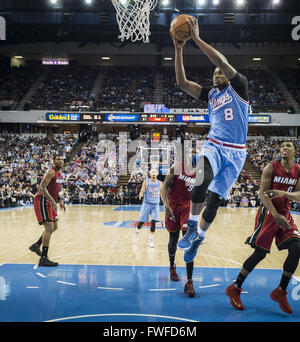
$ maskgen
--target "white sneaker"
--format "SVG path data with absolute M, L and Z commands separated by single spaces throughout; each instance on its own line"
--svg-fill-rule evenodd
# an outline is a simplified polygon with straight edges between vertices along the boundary
M 154 239 L 152 235 L 149 236 L 148 245 L 149 247 L 154 248 Z
M 138 240 L 139 235 L 139 231 L 137 228 L 136 230 L 133 237 L 133 241 L 135 244 Z

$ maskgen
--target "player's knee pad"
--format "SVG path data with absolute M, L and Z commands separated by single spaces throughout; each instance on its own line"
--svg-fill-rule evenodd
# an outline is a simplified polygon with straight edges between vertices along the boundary
M 217 213 L 219 207 L 222 201 L 222 199 L 219 195 L 215 193 L 211 193 L 209 196 L 205 209 L 202 215 L 203 219 L 208 223 L 212 223 Z
M 205 156 L 204 158 L 203 179 L 201 185 L 197 185 L 193 188 L 191 196 L 191 201 L 194 203 L 202 203 L 205 201 L 206 197 L 206 191 L 213 178 L 213 172 L 209 162 L 207 158 Z M 196 182 L 200 180 L 196 176 Z M 199 173 L 200 170 L 195 171 Z
M 151 225 L 150 230 L 153 234 L 155 232 L 156 226 L 156 221 L 155 220 L 151 220 Z

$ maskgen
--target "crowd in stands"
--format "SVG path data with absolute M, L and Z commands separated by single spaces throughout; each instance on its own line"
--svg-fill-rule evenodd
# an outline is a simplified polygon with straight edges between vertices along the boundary
M 11 67 L 6 64 L 0 65 L 0 77 L 1 81 L 0 92 L 0 109 L 13 109 L 16 104 L 21 101 L 24 96 L 33 84 L 41 72 L 40 68 L 28 66 L 18 67 Z
M 67 159 L 71 150 L 76 143 L 76 139 L 72 135 L 68 136 L 60 135 L 49 135 L 35 136 L 4 133 L 0 135 L 0 207 L 8 207 L 33 203 L 33 197 L 37 191 L 37 187 L 48 168 L 52 166 L 52 159 L 54 151 Z
M 272 77 L 271 73 L 265 70 L 259 69 L 249 69 L 244 69 L 239 71 L 247 77 L 249 84 L 249 102 L 252 108 L 252 112 L 286 112 L 290 109 L 290 105 L 286 101 L 283 95 L 280 91 L 276 85 L 276 83 Z
M 163 103 L 169 108 L 206 108 L 208 103 L 193 98 L 181 90 L 176 83 L 174 67 L 162 67 L 160 73 L 162 82 L 161 87 L 156 88 L 155 76 L 157 72 L 156 68 L 131 66 L 121 67 L 79 66 L 70 65 L 53 67 L 45 66 L 26 66 L 19 68 L 10 68 L 6 66 L 0 66 L 0 76 L 2 81 L 0 91 L 0 105 L 8 101 L 19 102 L 23 97 L 40 74 L 44 73 L 45 77 L 30 100 L 30 109 L 59 110 L 116 111 L 131 111 L 142 112 L 144 103 L 153 101 L 155 91 L 160 91 Z M 249 82 L 249 95 L 252 112 L 291 112 L 291 107 L 276 85 L 271 73 L 262 69 L 248 69 L 238 70 L 247 77 Z M 212 79 L 213 69 L 202 67 L 185 67 L 187 78 L 206 87 L 212 87 Z M 298 87 L 299 69 L 288 68 L 279 70 L 278 74 L 297 101 L 300 102 L 300 95 Z M 97 82 L 98 88 L 97 93 L 94 87 Z
M 280 68 L 277 72 L 281 80 L 283 81 L 287 88 L 294 98 L 298 103 L 300 106 L 300 91 L 299 86 L 300 68 L 284 67 L 286 68 Z
M 136 158 L 129 167 L 130 175 L 126 185 L 120 185 L 119 172 L 121 166 L 118 161 L 122 159 L 122 153 L 127 153 L 127 148 L 131 141 L 129 134 L 120 135 L 112 133 L 107 134 L 101 133 L 92 135 L 71 159 L 70 153 L 77 144 L 78 138 L 71 134 L 66 135 L 62 134 L 45 133 L 35 134 L 22 134 L 1 133 L 0 138 L 0 208 L 6 207 L 21 206 L 32 204 L 33 198 L 37 191 L 37 187 L 46 171 L 51 165 L 53 152 L 60 154 L 65 158 L 64 177 L 64 186 L 62 192 L 62 197 L 67 204 L 140 204 L 141 202 L 138 197 L 142 183 L 147 175 L 148 166 L 142 162 L 141 148 L 136 149 Z M 233 207 L 257 207 L 260 203 L 258 195 L 259 184 L 244 169 L 238 180 L 231 190 L 231 195 L 229 201 L 224 201 L 222 205 Z M 269 162 L 279 158 L 280 139 L 262 139 L 248 140 L 248 153 L 254 167 L 259 171 Z M 141 134 L 140 139 L 145 145 L 150 142 L 149 134 Z M 172 142 L 166 139 L 164 143 L 165 151 L 172 151 Z M 299 204 L 292 202 L 293 210 L 300 210 Z M 197 134 L 189 133 L 186 137 L 197 138 Z M 298 152 L 295 161 L 299 163 L 300 157 Z M 172 152 L 169 161 L 171 166 L 173 160 Z M 121 140 L 121 144 L 117 143 Z
M 61 66 L 54 69 L 50 70 L 44 69 L 47 74 L 46 78 L 39 86 L 35 94 L 31 99 L 31 109 L 64 110 L 69 110 L 73 103 L 79 101 L 82 106 L 92 104 L 92 96 L 91 92 L 98 71 L 97 67 L 89 66 L 78 66 L 74 67 L 68 66 Z
M 142 103 L 147 102 L 151 102 L 153 96 L 154 82 L 154 70 L 146 67 L 127 67 L 125 68 L 117 67 L 107 68 L 103 71 L 101 91 L 96 98 L 94 105 L 94 111 L 133 111 L 138 112 L 142 111 Z

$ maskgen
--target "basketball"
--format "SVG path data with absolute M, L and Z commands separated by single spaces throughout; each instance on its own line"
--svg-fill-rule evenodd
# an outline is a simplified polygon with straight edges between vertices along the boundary
M 185 41 L 191 38 L 191 34 L 189 26 L 187 22 L 187 19 L 191 16 L 186 14 L 182 14 L 177 16 L 176 16 L 171 23 L 170 30 L 170 32 L 173 38 L 180 41 Z

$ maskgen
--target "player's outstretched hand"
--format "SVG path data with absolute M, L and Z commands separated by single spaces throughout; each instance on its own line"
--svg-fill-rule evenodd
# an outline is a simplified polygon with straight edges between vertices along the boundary
M 172 34 L 171 37 L 173 41 L 174 47 L 178 50 L 183 49 L 184 45 L 185 45 L 186 41 L 176 40 L 178 39 L 173 38 Z
M 191 15 L 189 19 L 188 17 L 187 24 L 189 25 L 191 32 L 191 39 L 196 40 L 194 39 L 199 39 L 199 28 L 198 23 L 196 18 L 192 16 Z

